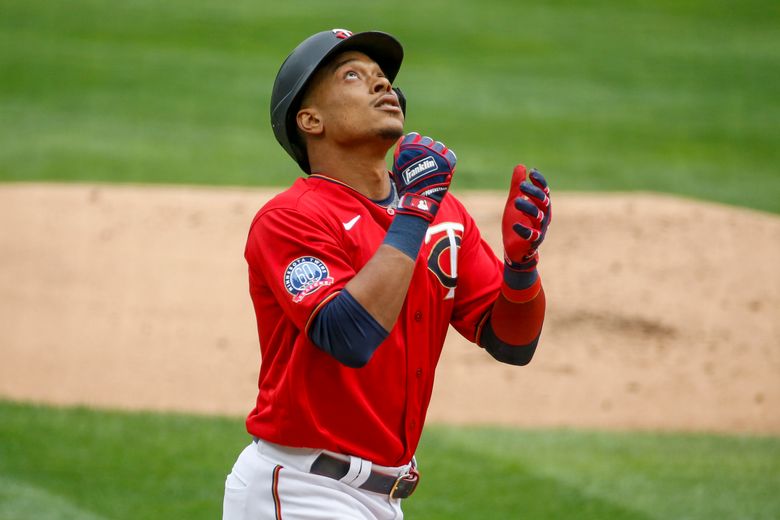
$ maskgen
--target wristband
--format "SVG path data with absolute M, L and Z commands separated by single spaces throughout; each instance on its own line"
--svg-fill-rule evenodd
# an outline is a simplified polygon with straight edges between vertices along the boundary
M 428 221 L 422 217 L 417 215 L 402 213 L 396 213 L 384 239 L 383 243 L 399 250 L 415 261 L 421 247 L 426 232 L 428 228 Z
M 503 281 L 501 285 L 501 292 L 506 299 L 515 303 L 525 303 L 535 298 L 538 294 L 541 288 L 541 281 L 536 268 L 529 271 L 518 271 L 505 264 L 504 268 Z

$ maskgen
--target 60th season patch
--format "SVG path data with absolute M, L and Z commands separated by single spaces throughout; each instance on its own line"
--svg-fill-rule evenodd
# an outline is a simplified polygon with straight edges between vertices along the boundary
M 317 258 L 309 256 L 304 256 L 297 259 L 290 263 L 285 272 L 284 277 L 284 282 L 286 289 L 293 297 L 293 302 L 298 303 L 310 294 L 324 286 L 333 285 L 334 279 L 329 274 L 328 268 L 322 261 Z

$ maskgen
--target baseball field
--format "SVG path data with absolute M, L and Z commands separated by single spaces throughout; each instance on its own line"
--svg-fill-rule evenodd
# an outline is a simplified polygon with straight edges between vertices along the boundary
M 268 97 L 280 61 L 304 35 L 334 27 L 387 30 L 405 43 L 406 59 L 396 83 L 409 97 L 407 128 L 435 136 L 457 151 L 459 159 L 452 190 L 463 200 L 493 248 L 500 248 L 499 222 L 508 175 L 517 161 L 540 167 L 552 184 L 554 215 L 539 267 L 549 299 L 547 320 L 536 359 L 526 368 L 502 366 L 452 332 L 448 337 L 420 450 L 422 485 L 404 507 L 411 519 L 780 519 L 780 21 L 780 4 L 768 1 L 557 1 L 409 2 L 200 2 L 0 0 L 0 519 L 217 519 L 225 475 L 247 439 L 242 422 L 254 399 L 259 356 L 242 252 L 250 218 L 262 204 L 299 174 L 273 138 L 268 121 Z

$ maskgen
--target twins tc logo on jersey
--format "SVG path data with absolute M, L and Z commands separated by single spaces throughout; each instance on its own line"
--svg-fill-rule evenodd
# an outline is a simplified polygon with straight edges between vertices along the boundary
M 284 282 L 286 290 L 293 296 L 293 302 L 298 303 L 310 294 L 322 287 L 332 285 L 334 280 L 329 274 L 328 268 L 322 261 L 317 258 L 309 256 L 304 256 L 297 259 L 290 263 L 285 272 L 284 277 Z
M 458 251 L 462 242 L 463 224 L 452 222 L 444 222 L 428 228 L 425 238 L 425 244 L 433 243 L 428 256 L 427 267 L 448 291 L 443 299 L 454 299 L 457 282 Z M 445 234 L 437 238 L 441 233 Z

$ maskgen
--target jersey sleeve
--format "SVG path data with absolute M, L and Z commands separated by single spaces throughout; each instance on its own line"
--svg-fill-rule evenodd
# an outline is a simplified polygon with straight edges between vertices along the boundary
M 459 263 L 457 288 L 455 294 L 455 302 L 451 323 L 458 332 L 470 341 L 476 343 L 478 339 L 478 332 L 484 320 L 498 296 L 501 282 L 503 262 L 498 259 L 490 246 L 482 237 L 476 225 L 470 215 L 461 207 L 464 218 L 464 233 L 459 254 Z
M 245 255 L 250 268 L 265 282 L 286 315 L 301 330 L 305 330 L 310 319 L 325 301 L 335 296 L 356 273 L 340 241 L 340 236 L 326 225 L 294 209 L 284 208 L 275 208 L 260 214 L 253 224 L 248 237 Z

